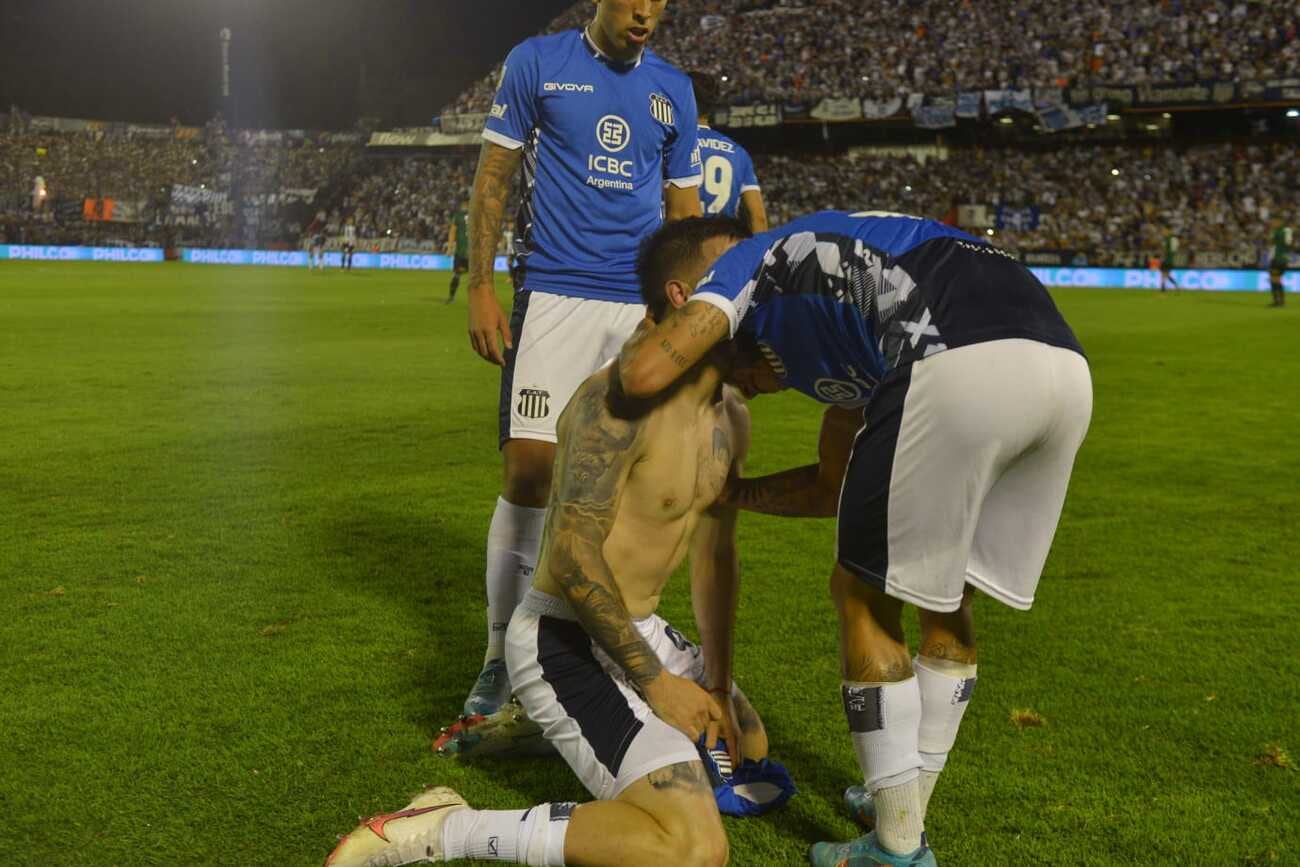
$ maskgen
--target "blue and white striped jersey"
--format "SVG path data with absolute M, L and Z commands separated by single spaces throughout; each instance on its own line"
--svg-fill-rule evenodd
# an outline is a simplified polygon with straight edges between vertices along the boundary
M 893 370 L 947 349 L 999 339 L 1024 338 L 1083 352 L 1043 285 L 1014 257 L 964 232 L 929 219 L 878 212 L 854 213 L 825 210 L 737 244 L 714 264 L 691 298 L 718 306 L 729 318 L 733 336 L 741 331 L 758 343 L 786 385 L 823 402 L 852 406 L 864 404 L 879 381 Z

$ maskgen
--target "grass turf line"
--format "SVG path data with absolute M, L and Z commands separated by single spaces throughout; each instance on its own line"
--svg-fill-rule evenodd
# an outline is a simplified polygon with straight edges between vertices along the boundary
M 0 622 L 0 861 L 36 865 L 317 864 L 358 815 L 399 808 L 422 785 L 452 784 L 477 806 L 505 808 L 585 796 L 564 766 L 545 759 L 462 767 L 429 754 L 432 731 L 455 713 L 481 661 L 483 541 L 499 483 L 496 373 L 467 347 L 464 299 L 444 307 L 447 275 L 160 266 L 5 263 L 0 269 L 0 583 L 5 613 Z M 1254 762 L 1273 743 L 1295 755 L 1300 676 L 1295 644 L 1298 557 L 1294 388 L 1300 373 L 1295 309 L 1269 310 L 1262 296 L 1064 289 L 1056 295 L 1092 357 L 1096 412 L 1035 610 L 1023 615 L 980 600 L 981 684 L 931 808 L 930 836 L 943 865 L 1029 864 L 1294 863 L 1300 860 L 1300 774 Z M 802 793 L 770 820 L 727 821 L 734 865 L 800 864 L 810 841 L 851 836 L 838 796 L 857 774 L 838 701 L 835 620 L 826 590 L 834 526 L 745 515 L 740 530 L 744 580 L 736 669 Z M 751 474 L 812 460 L 819 408 L 796 394 L 756 400 Z M 677 576 L 662 613 L 693 633 L 685 582 Z M 1017 728 L 1011 710 L 1034 710 L 1046 725 Z

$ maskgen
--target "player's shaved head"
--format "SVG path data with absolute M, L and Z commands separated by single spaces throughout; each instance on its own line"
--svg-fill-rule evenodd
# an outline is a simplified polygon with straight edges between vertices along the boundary
M 638 267 L 643 299 L 652 318 L 660 321 L 673 303 L 670 294 L 674 285 L 693 288 L 716 257 L 710 254 L 709 247 L 716 247 L 719 252 L 739 241 L 751 237 L 750 232 L 743 222 L 731 217 L 695 217 L 666 224 L 643 244 Z

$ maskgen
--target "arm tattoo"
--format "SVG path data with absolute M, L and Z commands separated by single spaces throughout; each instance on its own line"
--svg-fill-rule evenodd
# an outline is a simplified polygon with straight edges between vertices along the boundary
M 635 446 L 642 430 L 640 421 L 618 418 L 606 407 L 607 384 L 588 383 L 575 397 L 561 420 L 561 448 L 556 469 L 557 485 L 547 517 L 546 550 L 552 572 L 587 633 L 624 671 L 632 684 L 641 689 L 661 674 L 662 663 L 635 627 L 617 583 L 603 554 L 603 545 L 612 526 L 626 473 L 635 459 Z
M 836 506 L 834 493 L 827 490 L 822 484 L 818 465 L 814 464 L 763 477 L 738 480 L 729 499 L 738 509 L 789 517 L 834 517 Z
M 502 218 L 510 191 L 511 182 L 523 156 L 520 150 L 512 150 L 486 141 L 482 147 L 475 180 L 469 219 L 470 261 L 469 286 L 493 285 L 495 254 L 501 231 Z
M 692 791 L 697 791 L 712 797 L 712 790 L 701 762 L 697 761 L 677 763 L 651 772 L 647 778 L 654 789 L 658 791 L 669 789 Z
M 692 338 L 697 338 L 716 333 L 724 338 L 729 331 L 729 323 L 724 313 L 713 305 L 702 302 L 694 305 L 688 304 L 681 308 L 677 314 L 686 321 L 688 331 Z
M 681 369 L 686 370 L 692 366 L 692 360 L 685 355 L 677 351 L 668 339 L 662 339 L 660 345 L 661 349 L 666 353 L 675 365 Z

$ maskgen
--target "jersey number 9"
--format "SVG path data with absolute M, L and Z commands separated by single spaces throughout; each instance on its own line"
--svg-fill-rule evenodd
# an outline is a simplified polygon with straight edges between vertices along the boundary
M 704 167 L 704 189 L 713 200 L 706 203 L 706 212 L 712 215 L 722 213 L 729 203 L 732 195 L 734 170 L 730 161 L 721 156 L 711 156 L 706 161 Z

